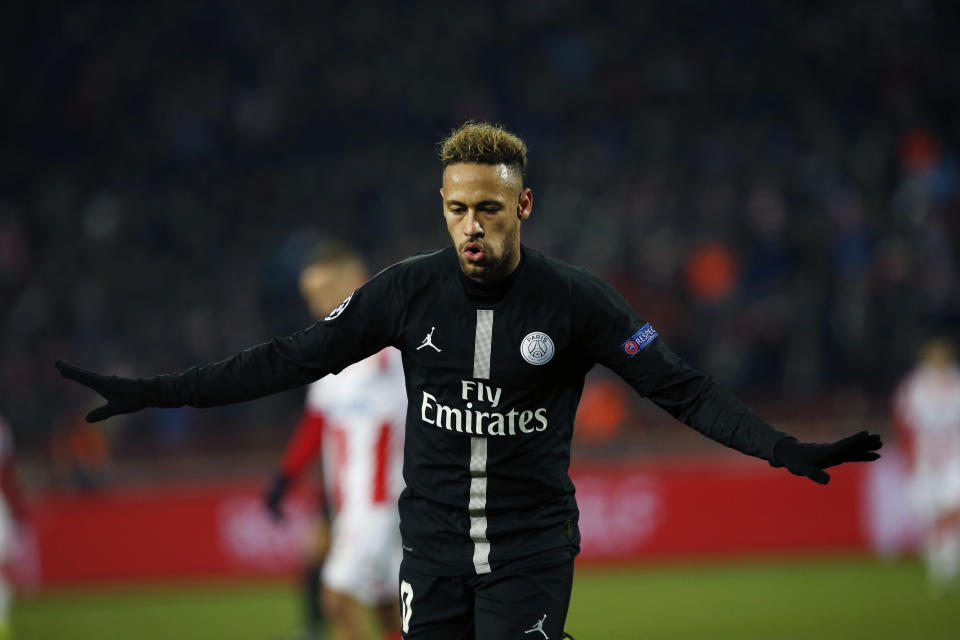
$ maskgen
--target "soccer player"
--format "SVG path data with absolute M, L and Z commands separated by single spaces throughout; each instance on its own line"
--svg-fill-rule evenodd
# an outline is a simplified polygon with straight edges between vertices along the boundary
M 924 552 L 931 592 L 937 595 L 960 576 L 960 370 L 953 345 L 945 338 L 936 338 L 924 345 L 917 365 L 901 382 L 895 394 L 894 409 L 895 422 L 902 442 L 909 454 L 912 474 L 910 493 L 924 537 Z
M 268 510 L 280 515 L 283 497 L 313 460 L 322 454 L 324 501 L 332 516 L 332 538 L 322 569 L 322 610 L 337 640 L 362 640 L 368 637 L 367 610 L 372 608 L 384 631 L 399 636 L 400 613 L 396 582 L 402 555 L 396 503 L 403 486 L 401 471 L 406 403 L 402 362 L 398 351 L 390 347 L 309 385 L 306 411 L 286 450 L 281 466 L 265 496 Z M 313 317 L 321 321 L 347 296 L 370 277 L 358 254 L 340 245 L 330 243 L 314 250 L 300 276 L 300 289 Z M 306 595 L 310 605 L 316 602 L 317 575 L 308 575 Z M 323 530 L 327 524 L 322 517 L 314 529 Z M 306 570 L 311 574 L 318 569 L 316 562 Z
M 14 448 L 13 431 L 2 414 L 0 414 L 0 640 L 8 640 L 13 637 L 9 619 L 10 605 L 13 596 L 13 592 L 5 574 L 7 569 L 5 565 L 12 554 L 16 536 L 16 522 L 23 521 L 26 512 L 24 498 L 14 469 Z
M 305 330 L 261 344 L 225 360 L 166 375 L 138 379 L 109 377 L 58 362 L 61 374 L 99 392 L 108 402 L 88 414 L 91 421 L 151 406 L 213 406 L 252 399 L 313 381 L 392 345 L 402 352 L 408 403 L 404 458 L 405 488 L 399 500 L 403 557 L 399 578 L 404 639 L 561 638 L 571 592 L 574 558 L 579 549 L 578 511 L 568 470 L 573 423 L 586 372 L 597 363 L 612 369 L 641 394 L 699 432 L 723 444 L 825 485 L 830 479 L 824 469 L 843 462 L 875 460 L 881 439 L 864 431 L 830 444 L 803 443 L 773 428 L 707 376 L 682 362 L 643 318 L 608 284 L 586 271 L 545 256 L 520 243 L 521 226 L 533 213 L 533 192 L 523 183 L 528 151 L 519 137 L 491 124 L 466 123 L 441 143 L 443 213 L 453 246 L 411 257 L 379 273 L 349 296 L 325 318 Z

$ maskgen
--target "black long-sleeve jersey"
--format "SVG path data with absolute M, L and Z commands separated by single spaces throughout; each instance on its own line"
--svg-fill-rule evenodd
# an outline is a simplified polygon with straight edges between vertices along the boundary
M 579 549 L 578 511 L 568 470 L 574 419 L 587 371 L 598 362 L 616 372 L 638 392 L 704 435 L 742 452 L 771 461 L 774 444 L 785 435 L 769 426 L 738 400 L 718 387 L 710 378 L 683 363 L 612 287 L 593 275 L 524 247 L 522 264 L 507 280 L 492 287 L 480 287 L 463 277 L 454 248 L 412 257 L 383 271 L 359 288 L 325 319 L 300 332 L 262 344 L 220 362 L 161 377 L 161 406 L 211 406 L 248 400 L 313 381 L 391 345 L 402 351 L 408 403 L 404 458 L 405 489 L 399 501 L 404 559 L 414 570 L 440 576 L 454 576 L 550 564 L 571 559 Z

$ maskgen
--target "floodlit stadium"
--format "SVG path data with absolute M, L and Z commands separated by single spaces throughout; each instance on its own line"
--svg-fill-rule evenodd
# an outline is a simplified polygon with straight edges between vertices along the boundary
M 15 2 L 4 10 L 0 163 L 0 640 L 474 638 L 722 640 L 954 638 L 960 626 L 960 70 L 960 8 L 939 2 L 617 2 L 601 7 L 572 2 L 357 2 L 278 6 L 251 2 L 110 5 L 93 0 L 59 6 Z

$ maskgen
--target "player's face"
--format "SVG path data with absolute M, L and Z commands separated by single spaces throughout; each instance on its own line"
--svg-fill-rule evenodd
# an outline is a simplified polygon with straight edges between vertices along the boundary
M 312 317 L 320 319 L 326 316 L 363 282 L 363 278 L 354 274 L 359 270 L 348 265 L 338 264 L 317 264 L 306 267 L 300 274 L 300 290 Z
M 533 201 L 531 189 L 522 187 L 522 175 L 503 164 L 493 165 L 470 163 L 456 163 L 445 168 L 441 193 L 447 227 L 456 249 L 461 267 L 465 275 L 480 282 L 493 282 L 509 274 L 518 266 L 520 259 L 520 224 L 530 216 Z

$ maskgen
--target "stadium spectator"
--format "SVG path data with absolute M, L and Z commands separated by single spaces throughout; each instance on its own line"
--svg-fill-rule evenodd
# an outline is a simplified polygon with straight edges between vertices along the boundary
M 429 160 L 421 143 L 469 116 L 509 122 L 535 142 L 537 168 L 530 177 L 552 222 L 528 228 L 530 243 L 613 281 L 634 305 L 684 289 L 686 259 L 701 241 L 723 241 L 744 278 L 729 301 L 724 323 L 683 297 L 675 301 L 684 319 L 671 327 L 672 344 L 687 360 L 717 372 L 743 393 L 773 391 L 787 398 L 826 395 L 837 389 L 873 394 L 875 411 L 885 414 L 888 391 L 912 361 L 919 320 L 958 318 L 956 258 L 960 237 L 956 74 L 960 17 L 955 3 L 853 1 L 838 3 L 617 3 L 599 11 L 585 3 L 476 2 L 458 24 L 471 44 L 452 53 L 441 38 L 456 10 L 441 0 L 405 4 L 359 3 L 342 12 L 320 2 L 277 13 L 252 0 L 201 5 L 176 0 L 112 11 L 98 1 L 79 4 L 19 3 L 4 23 L 4 77 L 17 96 L 0 105 L 6 124 L 0 156 L 0 398 L 26 445 L 41 449 L 63 401 L 46 369 L 47 355 L 69 348 L 76 358 L 110 370 L 131 370 L 136 359 L 166 371 L 237 348 L 289 323 L 295 292 L 286 306 L 267 303 L 288 278 L 270 279 L 260 270 L 268 247 L 280 251 L 287 230 L 317 228 L 355 243 L 377 265 L 445 241 L 432 221 L 409 213 L 426 206 L 434 183 L 416 169 Z M 115 442 L 150 450 L 159 434 L 141 424 L 133 420 Z M 254 433 L 277 412 L 274 406 L 231 414 L 230 424 Z M 222 414 L 200 416 L 192 433 L 225 437 Z M 292 416 L 300 407 L 293 393 L 282 402 Z M 327 216 L 331 201 L 352 215 Z M 402 44 L 387 35 L 396 28 L 406 34 Z M 859 221 L 840 219 L 858 209 Z

